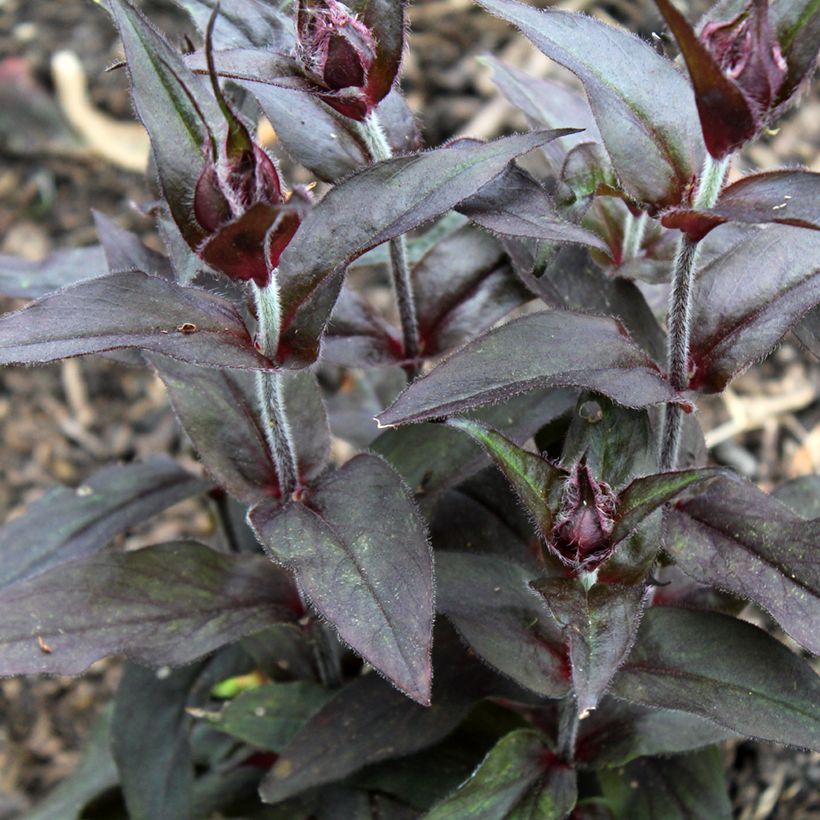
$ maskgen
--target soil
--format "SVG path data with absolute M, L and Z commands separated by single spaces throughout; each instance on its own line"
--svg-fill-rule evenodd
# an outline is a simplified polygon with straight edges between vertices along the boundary
M 0 0 L 0 58 L 23 57 L 40 92 L 31 98 L 47 112 L 22 134 L 0 96 L 0 251 L 39 259 L 55 248 L 93 242 L 92 206 L 156 244 L 150 225 L 131 204 L 151 199 L 142 175 L 126 171 L 90 153 L 57 113 L 50 58 L 60 49 L 77 54 L 89 80 L 91 102 L 102 114 L 127 122 L 132 114 L 124 71 L 104 71 L 122 56 L 106 13 L 86 0 Z M 150 374 L 95 357 L 32 369 L 11 368 L 0 371 L 0 521 L 17 514 L 46 489 L 57 484 L 77 485 L 91 472 L 111 462 L 170 452 L 194 465 L 190 452 L 171 416 L 162 387 Z M 488 137 L 521 125 L 513 110 L 497 100 L 492 84 L 474 57 L 491 52 L 529 69 L 544 70 L 544 63 L 502 23 L 477 10 L 469 0 L 419 0 L 410 11 L 413 47 L 406 61 L 403 82 L 413 109 L 423 112 L 421 122 L 429 145 L 461 133 Z M 729 399 L 710 399 L 702 405 L 702 423 L 713 432 L 713 455 L 768 488 L 784 479 L 820 470 L 820 367 L 790 340 L 771 358 L 734 383 Z M 19 679 L 0 681 L 0 819 L 25 816 L 26 808 L 72 771 L 84 733 L 117 686 L 119 663 L 110 659 L 97 664 L 82 678 Z M 746 820 L 820 818 L 820 756 L 746 741 L 727 746 L 726 760 L 737 816 Z M 820 133 L 820 102 L 815 96 L 774 135 L 750 148 L 741 162 L 746 168 L 801 163 L 817 168 Z M 207 509 L 187 501 L 127 537 L 131 546 L 183 536 L 206 538 L 214 531 Z M 563 6 L 586 9 L 637 26 L 645 36 L 661 26 L 649 0 L 621 0 L 599 4 L 570 0 Z M 146 0 L 140 4 L 162 29 L 178 37 L 191 29 L 186 17 L 170 2 Z M 19 304 L 0 297 L 0 311 L 10 310 Z

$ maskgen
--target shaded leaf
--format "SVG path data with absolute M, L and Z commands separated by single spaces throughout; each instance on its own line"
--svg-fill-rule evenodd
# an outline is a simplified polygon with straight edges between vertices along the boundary
M 79 674 L 95 660 L 113 654 L 121 654 L 151 665 L 188 663 L 222 645 L 275 622 L 297 620 L 303 611 L 298 595 L 286 575 L 261 556 L 220 554 L 196 542 L 174 542 L 130 552 L 93 554 L 56 567 L 0 590 L 0 675 L 35 674 Z
M 340 780 L 369 764 L 406 756 L 438 743 L 458 726 L 476 701 L 498 690 L 493 674 L 479 662 L 465 656 L 454 636 L 437 631 L 436 642 L 437 673 L 431 705 L 427 707 L 414 703 L 374 674 L 360 676 L 349 683 L 310 719 L 284 750 L 262 784 L 260 791 L 264 802 L 277 802 L 315 786 Z M 340 736 L 345 738 L 345 744 L 337 743 Z
M 803 518 L 810 519 L 820 518 L 820 475 L 814 474 L 799 477 L 783 483 L 772 491 L 771 496 L 787 506 L 795 513 Z
M 76 489 L 62 487 L 51 490 L 38 500 L 29 505 L 25 512 L 0 528 L 0 553 L 4 557 L 0 566 L 0 586 L 6 586 L 63 563 L 100 550 L 118 534 L 141 524 L 154 515 L 188 497 L 208 490 L 211 485 L 193 476 L 169 458 L 155 457 L 145 462 L 120 465 L 104 468 L 92 474 Z
M 268 369 L 271 363 L 257 352 L 242 318 L 231 302 L 193 287 L 182 287 L 166 280 L 131 271 L 80 283 L 43 298 L 17 312 L 0 316 L 0 364 L 47 362 L 69 357 L 129 348 L 145 349 L 203 366 L 251 369 Z
M 506 137 L 487 144 L 454 146 L 385 161 L 362 170 L 331 190 L 305 218 L 293 240 L 281 257 L 279 271 L 282 305 L 282 332 L 278 359 L 287 367 L 305 366 L 316 358 L 319 338 L 338 294 L 344 269 L 355 257 L 444 213 L 468 197 L 503 171 L 511 160 L 562 135 L 562 130 Z
M 816 307 L 807 314 L 802 321 L 792 328 L 794 333 L 805 348 L 812 353 L 815 357 L 820 358 L 820 307 Z
M 698 752 L 667 759 L 648 757 L 635 760 L 622 769 L 599 771 L 598 778 L 605 797 L 617 816 L 637 820 L 687 820 L 698 817 L 720 820 L 729 820 L 734 815 L 728 795 L 722 754 L 717 746 Z
M 744 241 L 732 247 L 698 272 L 693 306 L 691 352 L 694 372 L 690 384 L 691 388 L 707 392 L 720 392 L 735 375 L 770 352 L 786 331 L 820 300 L 820 272 L 817 261 L 820 250 L 820 233 L 783 226 L 772 226 L 753 233 Z
M 815 654 L 820 654 L 820 636 L 816 627 L 820 619 L 820 558 L 817 554 L 817 546 L 820 542 L 820 518 L 809 521 L 792 513 L 787 507 L 748 483 L 727 477 L 717 480 L 704 492 L 677 502 L 668 509 L 666 519 L 665 547 L 683 571 L 699 582 L 712 585 L 755 602 L 768 611 L 795 640 Z
M 543 537 L 548 537 L 552 531 L 554 511 L 560 501 L 559 492 L 567 476 L 567 471 L 557 467 L 540 455 L 523 449 L 496 431 L 468 419 L 456 418 L 449 420 L 449 425 L 466 433 L 482 446 L 507 479 L 534 522 L 536 528 Z
M 295 681 L 286 683 L 271 683 L 244 692 L 230 702 L 218 713 L 207 712 L 203 716 L 218 730 L 259 748 L 279 752 L 288 744 L 308 720 L 334 696 L 334 692 L 310 681 Z
M 210 139 L 222 133 L 223 123 L 216 101 L 203 81 L 189 70 L 181 56 L 128 0 L 112 0 L 109 7 L 120 34 L 128 66 L 134 105 L 138 116 L 149 134 L 160 183 L 170 210 L 186 241 L 193 247 L 205 237 L 205 232 L 195 219 L 192 203 L 193 192 L 203 166 Z
M 540 734 L 531 730 L 521 729 L 506 736 L 494 747 L 468 781 L 449 797 L 435 806 L 425 817 L 429 820 L 454 820 L 464 818 L 501 818 L 512 820 L 523 820 L 536 817 L 546 820 L 560 820 L 569 814 L 577 798 L 575 774 L 571 766 L 557 759 L 544 744 Z
M 573 687 L 579 712 L 583 713 L 596 708 L 599 700 L 632 647 L 645 600 L 644 587 L 640 584 L 629 586 L 614 584 L 595 583 L 588 591 L 580 580 L 573 578 L 556 579 L 534 581 L 533 586 L 543 597 L 554 617 L 563 630 L 568 649 Z
M 562 311 L 544 311 L 516 319 L 469 343 L 407 389 L 377 418 L 382 426 L 425 420 L 464 411 L 497 401 L 501 398 L 541 387 L 575 386 L 595 390 L 626 406 L 639 407 L 675 400 L 676 395 L 657 367 L 630 339 L 619 323 L 612 319 Z
M 820 718 L 815 707 L 820 693 L 820 680 L 808 664 L 762 630 L 746 622 L 718 613 L 653 606 L 645 612 L 632 653 L 613 682 L 612 693 L 622 699 L 650 706 L 681 710 L 699 715 L 740 734 L 813 749 L 820 749 Z
M 663 226 L 683 230 L 693 241 L 698 241 L 718 226 L 727 222 L 755 223 L 778 223 L 811 229 L 820 230 L 820 174 L 803 170 L 780 170 L 750 175 L 726 187 L 721 193 L 714 208 L 699 210 L 674 210 L 662 217 Z
M 621 701 L 605 696 L 597 708 L 580 722 L 576 747 L 576 761 L 582 765 L 597 768 L 623 765 L 636 758 L 689 751 L 726 740 L 733 737 L 733 733 L 700 717 L 684 712 L 646 707 Z
M 688 81 L 676 69 L 673 63 L 655 52 L 650 45 L 631 35 L 584 15 L 551 9 L 544 11 L 510 0 L 480 0 L 483 7 L 513 24 L 549 57 L 574 73 L 583 83 L 603 140 L 624 190 L 630 197 L 656 208 L 671 207 L 683 199 L 700 167 L 703 149 L 693 93 Z
M 637 477 L 619 494 L 614 528 L 612 534 L 613 543 L 617 543 L 631 533 L 639 523 L 659 507 L 671 500 L 688 488 L 693 487 L 703 481 L 709 480 L 723 473 L 722 469 L 698 468 Z
M 288 11 L 286 3 L 270 2 L 263 0 L 221 0 L 213 31 L 214 48 L 221 49 L 248 46 L 256 46 L 284 52 L 290 50 L 295 44 L 295 30 L 292 14 Z M 217 0 L 174 0 L 187 11 L 201 33 L 205 33 Z
M 98 245 L 56 250 L 40 261 L 33 261 L 6 254 L 0 254 L 0 294 L 8 297 L 24 299 L 34 299 L 78 282 L 105 276 L 110 273 L 103 248 Z
M 390 0 L 355 0 L 350 3 L 352 9 L 361 15 L 362 22 L 374 33 L 376 41 L 376 50 L 375 59 L 368 72 L 366 85 L 363 90 L 366 99 L 374 105 L 386 97 L 393 86 L 398 74 L 405 41 L 405 29 L 404 4 Z
M 97 235 L 101 243 L 109 271 L 114 274 L 129 271 L 139 271 L 154 276 L 170 279 L 174 279 L 170 261 L 166 256 L 147 247 L 137 235 L 121 227 L 102 213 L 92 210 Z
M 474 651 L 490 665 L 522 686 L 546 697 L 561 697 L 567 693 L 569 686 L 569 672 L 560 630 L 541 600 L 527 585 L 533 574 L 525 568 L 496 556 L 440 550 L 436 552 L 437 596 L 437 609 L 444 614 Z
M 250 511 L 250 520 L 270 556 L 293 570 L 300 587 L 317 609 L 338 631 L 341 638 L 404 692 L 419 702 L 428 703 L 431 679 L 430 652 L 433 612 L 433 575 L 432 560 L 424 526 L 398 475 L 381 458 L 361 454 L 305 491 L 302 498 L 281 509 L 271 502 L 262 502 Z M 370 513 L 373 508 L 380 512 L 375 519 Z

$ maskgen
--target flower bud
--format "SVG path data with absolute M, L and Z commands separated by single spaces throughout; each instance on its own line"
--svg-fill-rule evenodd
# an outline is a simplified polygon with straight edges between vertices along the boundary
M 574 465 L 565 483 L 560 507 L 548 544 L 561 561 L 575 570 L 593 571 L 612 553 L 611 536 L 613 528 L 616 498 L 610 487 L 604 482 L 595 480 L 585 462 L 581 461 Z

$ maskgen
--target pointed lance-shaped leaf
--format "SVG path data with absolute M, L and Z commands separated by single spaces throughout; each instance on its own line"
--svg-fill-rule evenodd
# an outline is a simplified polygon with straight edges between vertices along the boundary
M 303 497 L 282 508 L 272 502 L 263 502 L 251 510 L 249 519 L 270 556 L 292 570 L 300 587 L 323 617 L 335 626 L 341 638 L 407 695 L 422 703 L 429 703 L 432 672 L 430 662 L 433 613 L 433 575 L 432 558 L 423 522 L 398 475 L 381 458 L 361 454 L 303 491 Z
M 693 87 L 705 143 L 711 155 L 719 159 L 740 147 L 758 132 L 760 125 L 750 102 L 740 88 L 724 71 L 707 46 L 697 35 L 686 19 L 669 0 L 655 0 L 672 32 L 687 66 Z
M 86 247 L 63 249 L 55 251 L 40 261 L 33 261 L 6 254 L 0 254 L 0 295 L 22 299 L 35 299 L 80 281 L 102 277 L 110 272 L 103 249 L 98 244 Z
M 750 175 L 730 185 L 722 191 L 714 207 L 702 210 L 688 209 L 675 209 L 664 215 L 661 221 L 665 227 L 682 229 L 692 241 L 699 241 L 716 227 L 727 222 L 756 223 L 778 223 L 816 230 L 820 230 L 820 173 L 803 170 L 779 170 Z
M 816 554 L 820 540 L 820 517 L 807 521 L 751 484 L 727 477 L 717 481 L 704 492 L 677 502 L 667 511 L 665 546 L 682 570 L 697 581 L 714 586 L 753 601 L 768 611 L 795 640 L 815 654 L 820 654 L 820 636 L 816 625 L 820 622 L 820 557 Z
M 464 418 L 453 418 L 448 421 L 449 425 L 466 433 L 482 446 L 507 479 L 524 506 L 542 537 L 548 537 L 552 529 L 555 510 L 559 501 L 557 493 L 568 475 L 565 470 L 556 466 L 540 455 L 523 449 L 498 432 L 477 422 Z
M 380 162 L 357 173 L 332 189 L 304 219 L 298 232 L 281 257 L 279 271 L 282 312 L 282 329 L 278 360 L 286 367 L 302 367 L 316 359 L 320 338 L 338 294 L 344 269 L 351 261 L 377 245 L 399 236 L 448 211 L 504 171 L 512 159 L 569 132 L 560 130 L 510 136 L 485 144 L 458 145 Z
M 576 775 L 572 767 L 555 756 L 545 744 L 540 734 L 532 729 L 521 729 L 504 736 L 490 752 L 478 768 L 458 790 L 434 806 L 425 816 L 426 820 L 453 820 L 457 818 L 476 820 L 487 818 L 507 818 L 514 820 L 537 817 L 541 820 L 560 820 L 570 815 L 577 798 Z
M 704 149 L 697 121 L 694 96 L 688 81 L 678 72 L 673 63 L 655 52 L 650 45 L 627 33 L 583 15 L 556 10 L 543 11 L 512 0 L 481 0 L 481 6 L 512 23 L 549 57 L 576 74 L 583 83 L 605 145 L 624 190 L 630 197 L 655 209 L 670 207 L 684 200 L 700 167 Z
M 541 594 L 556 620 L 563 629 L 569 655 L 572 683 L 579 712 L 583 713 L 596 708 L 601 697 L 632 648 L 646 597 L 643 584 L 625 585 L 597 583 L 587 590 L 581 581 L 575 577 L 534 581 L 532 586 Z
M 629 535 L 651 513 L 677 496 L 685 490 L 694 487 L 701 482 L 710 480 L 725 473 L 721 468 L 698 468 L 694 469 L 669 472 L 635 478 L 618 496 L 612 539 L 615 545 Z
M 597 391 L 626 406 L 643 407 L 679 399 L 655 363 L 634 344 L 618 322 L 608 318 L 563 311 L 545 311 L 518 318 L 470 342 L 404 391 L 377 419 L 381 426 L 420 421 L 457 413 L 497 401 L 501 398 L 541 387 L 581 387 Z
M 99 550 L 106 546 L 114 536 L 146 521 L 152 516 L 190 496 L 207 491 L 211 485 L 195 477 L 167 457 L 155 457 L 143 463 L 125 464 L 104 468 L 94 473 L 75 489 L 61 487 L 50 491 L 42 498 L 31 504 L 24 513 L 0 528 L 0 553 L 4 557 L 0 566 L 0 587 L 25 579 L 53 566 Z
M 287 575 L 261 556 L 219 553 L 195 542 L 176 542 L 123 553 L 97 553 L 60 565 L 0 590 L 0 675 L 39 674 L 79 674 L 93 662 L 108 655 L 119 654 L 153 666 L 185 664 L 225 644 L 277 622 L 296 622 L 304 613 L 298 594 Z
M 217 104 L 206 84 L 187 67 L 183 59 L 128 0 L 111 0 L 109 6 L 123 42 L 136 112 L 149 134 L 161 186 L 172 215 L 189 245 L 196 246 L 205 236 L 205 231 L 196 219 L 192 205 L 193 192 L 204 165 L 206 151 L 212 150 L 212 141 L 223 132 L 223 121 Z
M 569 674 L 566 655 L 560 630 L 541 599 L 527 586 L 533 572 L 513 562 L 493 555 L 436 550 L 437 609 L 445 615 L 474 652 L 490 665 L 522 686 L 543 696 L 552 698 L 565 696 L 569 688 Z
M 0 316 L 0 364 L 27 364 L 47 362 L 70 357 L 130 348 L 152 351 L 195 364 L 216 368 L 269 369 L 272 364 L 257 351 L 241 315 L 232 302 L 194 287 L 183 287 L 167 280 L 132 271 L 83 282 L 46 296 L 17 312 Z
M 719 613 L 653 606 L 645 612 L 634 648 L 613 683 L 612 693 L 622 699 L 650 706 L 681 710 L 699 715 L 740 734 L 816 750 L 820 749 L 820 718 L 816 707 L 820 692 L 820 680 L 809 664 L 762 630 L 746 622 Z
M 690 354 L 693 370 L 689 388 L 706 392 L 719 392 L 740 372 L 769 353 L 787 331 L 820 301 L 820 268 L 817 263 L 820 252 L 820 233 L 786 226 L 774 225 L 757 231 L 704 266 L 697 275 L 693 300 L 692 331 Z

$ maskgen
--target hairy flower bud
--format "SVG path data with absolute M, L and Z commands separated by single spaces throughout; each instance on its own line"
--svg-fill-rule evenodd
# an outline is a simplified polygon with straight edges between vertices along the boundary
M 713 21 L 706 24 L 701 33 L 701 39 L 725 74 L 743 93 L 760 123 L 768 112 L 787 76 L 788 69 L 768 18 L 768 0 L 753 0 L 736 17 L 727 21 Z
M 605 483 L 595 479 L 584 461 L 574 464 L 564 486 L 562 501 L 549 541 L 550 547 L 564 563 L 576 570 L 592 571 L 612 553 L 611 537 L 616 498 L 610 487 Z

